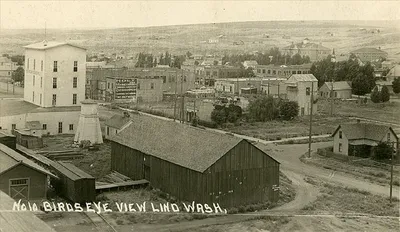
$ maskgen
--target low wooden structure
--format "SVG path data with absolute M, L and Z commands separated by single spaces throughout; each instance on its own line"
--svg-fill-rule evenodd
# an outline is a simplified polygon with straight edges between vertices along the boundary
M 142 179 L 143 180 L 131 181 L 126 181 L 117 183 L 113 183 L 97 184 L 96 182 L 96 192 L 99 192 L 116 190 L 125 189 L 123 190 L 130 188 L 147 186 L 149 183 L 149 181 Z
M 194 201 L 201 203 L 220 203 L 222 207 L 230 207 L 263 202 L 276 202 L 279 198 L 279 162 L 251 143 L 243 139 L 193 127 L 142 115 L 132 115 L 133 123 L 119 134 L 111 138 L 111 168 L 135 180 L 148 180 L 152 186 L 172 195 L 181 200 Z
M 43 138 L 35 135 L 31 135 L 30 133 L 23 130 L 14 130 L 14 133 L 16 137 L 17 144 L 19 144 L 25 147 L 30 149 L 41 148 L 43 147 Z
M 14 135 L 2 132 L 0 132 L 0 143 L 1 143 L 5 145 L 14 150 L 16 149 L 16 137 Z
M 46 232 L 56 232 L 52 228 L 43 221 L 36 217 L 33 212 L 27 211 L 22 212 L 20 211 L 12 211 L 13 205 L 15 201 L 6 194 L 0 190 L 0 231 L 9 232 L 31 232 L 35 231 Z
M 95 178 L 81 170 L 72 164 L 65 162 L 53 162 L 51 169 L 56 173 L 60 180 L 53 180 L 52 184 L 55 188 L 58 193 L 59 194 L 65 197 L 73 202 L 80 203 L 91 202 L 95 200 L 96 193 L 95 188 Z

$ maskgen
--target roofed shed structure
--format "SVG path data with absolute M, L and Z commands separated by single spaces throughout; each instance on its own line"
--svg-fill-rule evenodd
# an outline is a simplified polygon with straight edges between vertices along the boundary
M 274 159 L 246 140 L 198 128 L 141 115 L 131 115 L 132 124 L 120 133 L 111 138 L 111 168 L 135 180 L 145 179 L 149 181 L 152 186 L 172 195 L 181 200 L 194 201 L 201 203 L 219 203 L 224 207 L 229 207 L 269 201 L 276 202 L 279 197 L 279 162 Z
M 352 89 L 348 82 L 344 81 L 341 81 L 337 82 L 326 82 L 321 86 L 319 90 L 320 96 L 322 98 L 328 98 L 332 97 L 342 99 L 347 99 L 352 98 Z
M 109 119 L 105 122 L 105 138 L 108 139 L 112 136 L 117 134 L 121 132 L 121 131 L 129 126 L 132 122 L 130 118 L 130 114 L 128 112 L 124 112 L 124 114 L 122 115 L 114 115 Z
M 95 178 L 70 163 L 64 162 L 53 162 L 51 165 L 54 172 L 58 175 L 59 179 L 53 182 L 58 193 L 66 197 L 70 200 L 78 203 L 91 202 L 95 200 L 96 193 L 95 188 Z

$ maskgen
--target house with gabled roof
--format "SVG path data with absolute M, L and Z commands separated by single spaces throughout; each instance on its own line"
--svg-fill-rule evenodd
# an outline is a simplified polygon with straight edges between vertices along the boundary
M 319 89 L 319 93 L 321 98 L 328 98 L 332 97 L 340 99 L 348 99 L 352 97 L 352 89 L 349 83 L 345 81 L 340 81 L 338 82 L 325 82 Z
M 126 112 L 122 115 L 115 115 L 113 116 L 105 122 L 105 138 L 108 139 L 112 136 L 117 134 L 119 133 L 126 128 L 132 123 L 129 113 Z
M 338 126 L 332 135 L 334 141 L 333 152 L 339 154 L 357 156 L 368 157 L 373 154 L 373 147 L 377 146 L 381 142 L 385 142 L 389 143 L 396 149 L 399 141 L 398 137 L 391 127 L 381 125 L 366 123 L 359 123 L 347 124 L 342 124 Z
M 233 136 L 143 115 L 130 115 L 133 123 L 124 130 L 111 138 L 111 169 L 129 177 L 134 180 L 147 179 L 151 186 L 169 194 L 180 200 L 207 204 L 218 203 L 224 208 L 236 206 L 270 201 L 275 203 L 279 197 L 279 162 L 267 154 L 259 147 L 243 139 Z
M 7 193 L 11 197 L 16 200 L 22 199 L 27 200 L 35 200 L 46 199 L 48 187 L 48 178 L 51 177 L 57 178 L 52 173 L 10 148 L 3 144 L 0 144 L 0 191 Z

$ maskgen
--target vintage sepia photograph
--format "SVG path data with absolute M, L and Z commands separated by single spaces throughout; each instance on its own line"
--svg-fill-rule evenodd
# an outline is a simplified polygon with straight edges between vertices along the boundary
M 231 1 L 219 0 L 76 1 L 62 0 L 22 1 L 0 0 L 0 232 L 307 232 L 400 231 L 400 1 L 354 0 Z

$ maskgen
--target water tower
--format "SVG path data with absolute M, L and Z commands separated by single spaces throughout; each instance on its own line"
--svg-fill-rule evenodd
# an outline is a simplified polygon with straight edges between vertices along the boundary
M 98 113 L 98 107 L 97 103 L 92 100 L 85 100 L 81 102 L 81 112 L 80 116 L 77 130 L 75 134 L 74 143 L 81 143 L 81 141 L 88 140 L 92 144 L 99 144 L 103 143 L 102 134 L 100 126 L 99 118 Z

